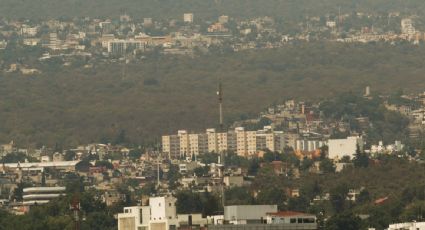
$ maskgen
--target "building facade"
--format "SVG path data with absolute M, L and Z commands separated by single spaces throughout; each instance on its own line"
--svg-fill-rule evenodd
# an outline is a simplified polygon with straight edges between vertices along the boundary
M 329 158 L 332 159 L 340 159 L 345 156 L 349 156 L 352 160 L 357 150 L 358 147 L 361 152 L 363 149 L 363 141 L 362 137 L 352 136 L 353 137 L 348 137 L 345 139 L 331 139 L 328 141 L 329 151 Z
M 247 131 L 242 127 L 238 127 L 233 130 L 226 132 L 218 132 L 214 129 L 207 129 L 205 133 L 189 133 L 185 130 L 179 130 L 176 135 L 170 135 L 162 136 L 162 151 L 168 155 L 172 159 L 202 154 L 210 152 L 218 153 L 227 152 L 235 152 L 238 156 L 248 157 L 255 156 L 259 151 L 268 150 L 278 152 L 282 152 L 286 145 L 285 135 L 284 135 L 283 131 L 275 131 L 270 127 L 264 127 L 264 129 L 255 131 Z
M 178 225 L 178 218 L 176 212 L 176 205 L 175 207 L 176 199 L 173 197 L 153 197 L 149 199 L 149 206 L 142 206 L 124 207 L 124 213 L 118 213 L 118 230 L 168 230 L 177 229 Z

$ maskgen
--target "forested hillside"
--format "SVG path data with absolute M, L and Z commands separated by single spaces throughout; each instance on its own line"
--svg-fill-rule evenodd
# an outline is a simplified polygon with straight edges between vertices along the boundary
M 30 77 L 7 73 L 0 73 L 0 142 L 15 140 L 19 144 L 43 144 L 54 145 L 56 142 L 65 146 L 95 141 L 112 142 L 118 137 L 132 143 L 146 143 L 165 134 L 174 132 L 178 129 L 201 130 L 205 128 L 215 126 L 217 122 L 217 78 L 221 78 L 223 82 L 225 121 L 229 123 L 237 119 L 255 116 L 269 105 L 291 98 L 318 100 L 335 95 L 340 92 L 352 91 L 361 94 L 364 86 L 370 85 L 373 92 L 389 93 L 402 87 L 405 91 L 424 91 L 425 46 L 377 44 L 361 45 L 329 43 L 311 43 L 309 44 L 297 44 L 273 50 L 257 50 L 235 53 L 209 55 L 196 58 L 181 56 L 160 56 L 146 59 L 142 62 L 128 64 L 125 77 L 122 74 L 122 63 L 103 64 L 98 63 L 91 69 L 80 67 L 66 67 L 58 63 L 47 66 L 38 66 L 44 73 Z
M 89 0 L 64 0 L 60 1 L 54 0 L 0 0 L 0 14 L 2 17 L 21 18 L 52 18 L 67 17 L 72 18 L 78 16 L 91 16 L 95 17 L 104 16 L 117 16 L 123 13 L 127 13 L 138 18 L 147 17 L 160 18 L 169 17 L 180 18 L 184 12 L 194 12 L 198 18 L 210 18 L 225 14 L 235 17 L 267 16 L 282 17 L 287 19 L 304 17 L 305 16 L 323 16 L 328 13 L 338 13 L 339 9 L 344 13 L 352 13 L 353 11 L 370 12 L 390 12 L 397 11 L 402 13 L 406 12 L 421 15 L 425 12 L 425 5 L 422 0 L 407 0 L 403 1 L 397 0 L 291 0 L 269 0 L 265 1 L 251 0 Z

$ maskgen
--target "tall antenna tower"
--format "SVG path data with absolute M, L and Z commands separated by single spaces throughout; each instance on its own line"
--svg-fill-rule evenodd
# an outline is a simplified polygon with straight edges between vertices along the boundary
M 79 195 L 74 195 L 73 199 L 70 205 L 70 209 L 73 213 L 74 226 L 74 230 L 80 230 L 80 202 L 78 196 Z
M 223 98 L 222 87 L 221 80 L 219 77 L 218 89 L 217 93 L 218 97 L 219 107 L 219 119 L 220 131 L 223 131 L 223 111 L 222 106 Z
M 220 132 L 224 132 L 223 117 L 223 110 L 222 106 L 223 98 L 222 86 L 221 82 L 221 78 L 219 78 L 218 81 L 218 91 L 217 91 L 219 106 L 219 126 Z M 225 185 L 224 181 L 225 163 L 225 156 L 224 151 L 220 151 L 220 157 L 221 171 L 221 194 L 223 209 L 224 211 L 225 203 Z

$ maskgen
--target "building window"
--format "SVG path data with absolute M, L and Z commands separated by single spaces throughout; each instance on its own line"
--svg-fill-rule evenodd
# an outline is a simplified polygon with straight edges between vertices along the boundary
M 297 219 L 295 218 L 291 218 L 290 221 L 290 223 L 296 223 L 297 221 Z
M 140 209 L 139 214 L 139 220 L 140 224 L 143 224 L 143 213 L 142 209 Z
M 170 208 L 172 205 L 172 203 L 169 203 Z

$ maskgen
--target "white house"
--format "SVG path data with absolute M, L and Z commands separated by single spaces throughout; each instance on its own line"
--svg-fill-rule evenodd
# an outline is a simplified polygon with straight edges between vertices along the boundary
M 176 229 L 178 226 L 178 220 L 176 212 L 176 205 L 175 207 L 176 199 L 173 197 L 153 197 L 149 199 L 149 206 L 142 206 L 124 207 L 124 213 L 118 213 L 118 230 L 165 230 Z

